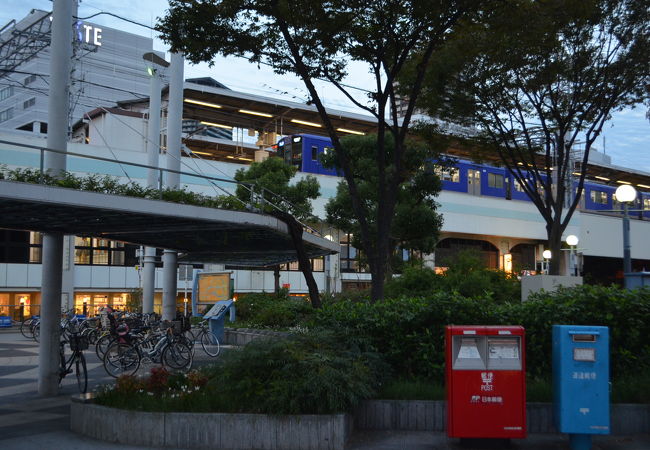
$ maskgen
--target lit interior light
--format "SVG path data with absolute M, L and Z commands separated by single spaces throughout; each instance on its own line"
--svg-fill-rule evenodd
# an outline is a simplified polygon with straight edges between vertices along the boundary
M 620 184 L 622 184 L 631 185 L 632 183 L 626 181 L 620 180 L 615 181 Z
M 184 99 L 184 102 L 199 105 L 219 109 L 223 107 L 217 104 L 191 99 Z
M 229 159 L 235 159 L 235 157 L 230 155 L 225 156 Z
M 581 173 L 579 172 L 572 172 L 573 175 L 577 176 L 581 176 Z
M 358 135 L 365 135 L 365 133 L 358 131 L 348 129 L 344 128 L 337 128 L 336 130 L 340 132 L 341 132 Z
M 212 156 L 212 154 L 207 152 L 193 151 L 191 152 L 194 154 L 203 155 Z
M 610 181 L 610 179 L 605 177 L 599 176 L 595 176 L 595 178 L 601 180 L 606 181 Z
M 253 159 L 244 157 L 238 157 L 239 160 L 248 161 L 253 161 Z
M 200 124 L 206 125 L 214 127 L 222 128 L 231 130 L 233 127 L 226 125 L 209 122 L 204 121 L 200 121 Z
M 643 188 L 650 189 L 650 186 L 642 184 L 637 184 L 637 186 Z
M 269 118 L 274 117 L 270 114 L 259 112 L 249 110 L 241 109 L 237 112 L 241 113 Z
M 308 126 L 316 127 L 320 128 L 323 127 L 319 124 L 311 122 L 299 120 L 297 119 L 291 119 L 291 122 Z

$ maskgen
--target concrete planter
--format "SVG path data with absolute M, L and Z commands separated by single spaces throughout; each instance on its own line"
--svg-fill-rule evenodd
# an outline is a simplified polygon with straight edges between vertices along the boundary
M 289 333 L 283 332 L 278 332 L 267 330 L 245 329 L 239 329 L 225 328 L 224 333 L 224 340 L 223 344 L 237 346 L 244 346 L 250 342 L 257 339 L 268 339 L 285 337 L 289 336 Z
M 194 413 L 159 413 L 128 411 L 96 405 L 74 396 L 71 406 L 71 428 L 74 432 L 97 439 L 115 443 L 153 447 L 227 449 L 237 450 L 254 449 L 300 450 L 329 450 L 344 449 L 346 442 L 352 431 L 352 421 L 347 414 L 319 415 L 275 416 L 259 414 Z
M 354 411 L 355 428 L 370 430 L 410 430 L 443 432 L 446 428 L 446 402 L 442 401 L 371 400 L 366 400 Z M 628 435 L 650 432 L 650 405 L 640 404 L 612 404 L 611 409 L 611 435 Z M 553 423 L 553 405 L 549 403 L 540 403 L 528 402 L 527 407 L 527 427 L 529 433 L 557 433 Z

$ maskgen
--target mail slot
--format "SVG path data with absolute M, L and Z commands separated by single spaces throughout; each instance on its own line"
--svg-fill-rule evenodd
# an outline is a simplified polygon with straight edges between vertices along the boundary
M 572 448 L 578 448 L 573 442 L 584 441 L 580 448 L 589 448 L 592 434 L 610 434 L 609 399 L 609 335 L 607 327 L 595 326 L 554 325 L 552 347 L 553 369 L 554 415 L 556 428 L 561 432 L 571 434 Z
M 462 438 L 524 438 L 526 434 L 524 334 L 524 329 L 519 326 L 446 326 L 446 369 L 448 436 Z

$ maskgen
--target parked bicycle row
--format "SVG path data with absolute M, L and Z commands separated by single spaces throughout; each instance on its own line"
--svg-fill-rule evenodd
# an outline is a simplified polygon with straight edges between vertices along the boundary
M 94 345 L 95 351 L 107 373 L 114 377 L 136 373 L 142 364 L 159 364 L 171 371 L 188 371 L 192 367 L 195 351 L 198 343 L 207 356 L 216 357 L 220 352 L 220 343 L 211 331 L 206 320 L 191 327 L 189 317 L 179 315 L 174 321 L 162 321 L 157 314 L 132 314 L 106 309 L 100 313 L 98 318 L 88 319 L 76 315 L 71 311 L 66 312 L 61 319 L 60 359 L 59 382 L 68 374 L 75 372 L 80 392 L 87 392 L 87 370 L 85 357 L 83 351 Z M 34 316 L 21 323 L 21 332 L 26 338 L 38 341 L 40 336 L 40 317 Z

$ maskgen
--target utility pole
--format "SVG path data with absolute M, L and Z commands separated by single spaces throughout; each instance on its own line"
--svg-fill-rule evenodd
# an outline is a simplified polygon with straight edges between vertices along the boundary
M 182 120 L 183 96 L 183 72 L 184 58 L 182 53 L 172 53 L 171 57 L 169 98 L 167 126 L 167 169 L 180 171 Z M 162 316 L 163 320 L 171 320 L 175 317 L 177 292 L 178 262 L 177 251 L 165 249 L 163 253 L 163 303 Z M 180 177 L 179 173 L 166 172 L 165 187 L 176 188 L 180 187 Z
M 40 396 L 53 396 L 58 393 L 59 375 L 59 353 L 63 252 L 63 233 L 44 233 L 43 238 L 41 308 L 38 390 Z M 47 148 L 67 152 L 68 130 L 68 118 L 72 48 L 72 18 L 76 0 L 54 0 L 53 5 L 50 57 L 50 77 L 49 92 Z M 45 151 L 44 169 L 52 171 L 56 177 L 66 170 L 66 155 Z
M 169 63 L 152 52 L 143 55 L 143 59 L 149 62 L 147 69 L 150 76 L 150 97 L 147 142 L 148 168 L 147 184 L 149 188 L 161 188 L 160 177 L 160 170 L 153 169 L 159 166 L 160 127 L 161 95 L 160 69 L 168 67 Z M 152 313 L 154 309 L 155 283 L 155 267 L 156 249 L 152 247 L 145 247 L 144 251 L 142 305 L 142 313 Z

